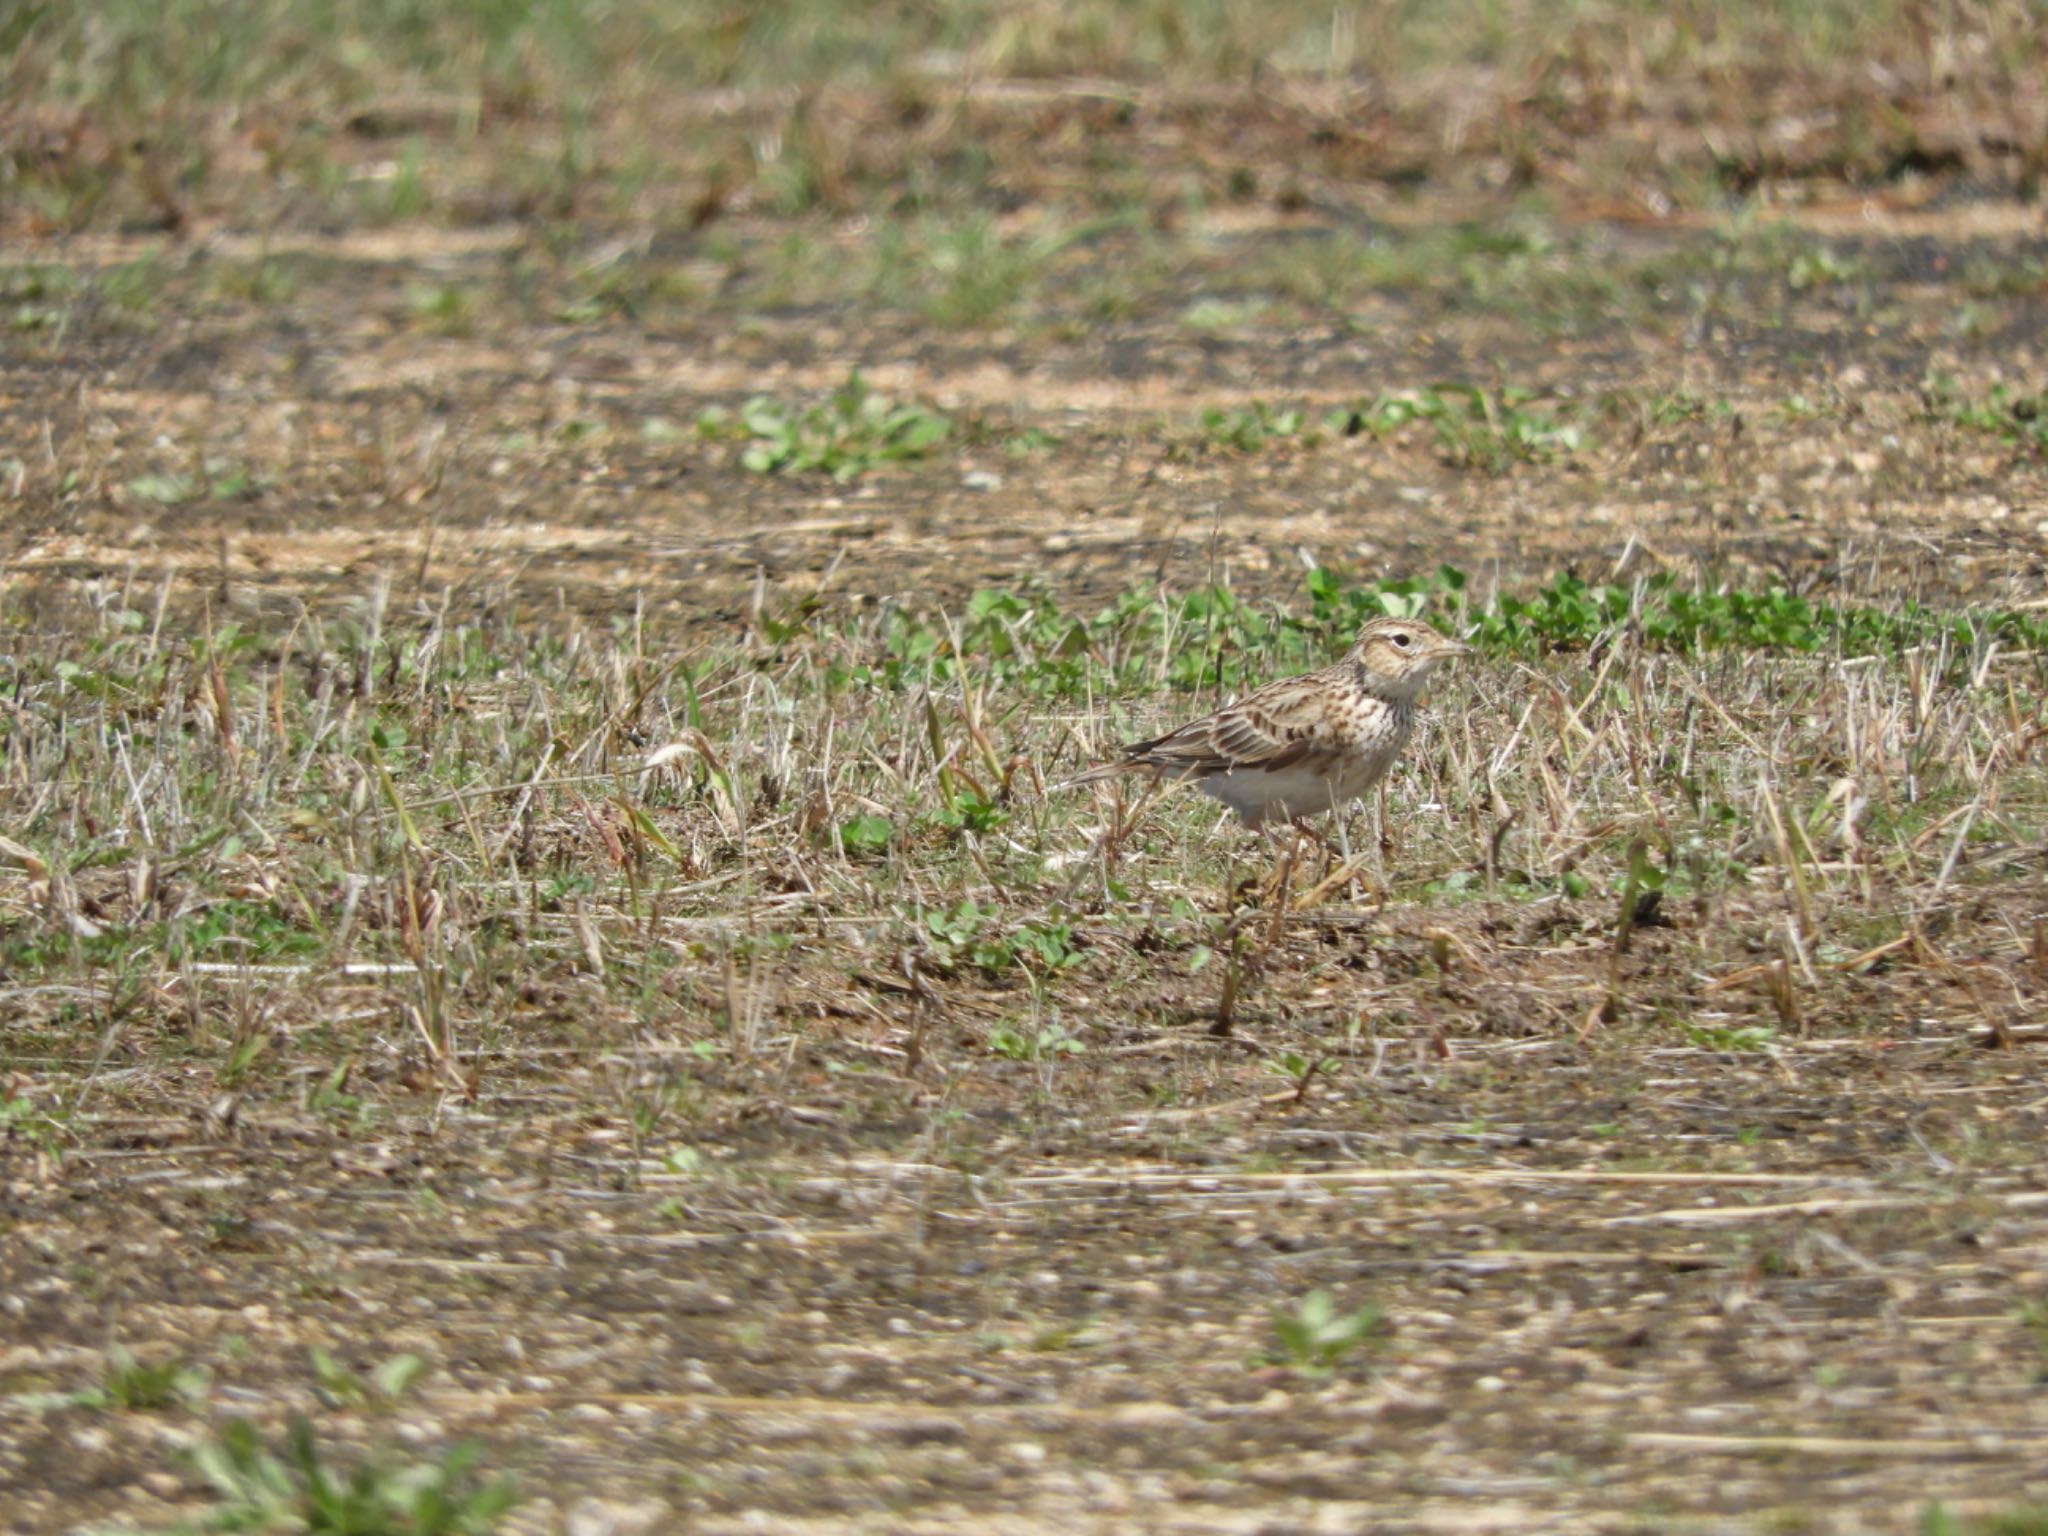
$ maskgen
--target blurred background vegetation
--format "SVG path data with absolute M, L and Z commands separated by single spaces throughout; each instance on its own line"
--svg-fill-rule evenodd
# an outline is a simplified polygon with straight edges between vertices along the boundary
M 882 214 L 1053 199 L 1094 210 L 1211 202 L 1323 203 L 1353 193 L 1540 196 L 1601 212 L 1657 217 L 1789 187 L 1866 191 L 1935 181 L 1973 193 L 2033 194 L 2048 150 L 2048 17 L 2034 0 L 1723 5 L 1707 0 L 1491 0 L 1352 6 L 1293 0 L 1103 0 L 1015 5 L 978 0 L 790 0 L 754 5 L 673 0 L 228 0 L 17 0 L 0 17 L 0 201 L 8 234 L 302 220 L 571 218 L 704 225 L 733 214 Z

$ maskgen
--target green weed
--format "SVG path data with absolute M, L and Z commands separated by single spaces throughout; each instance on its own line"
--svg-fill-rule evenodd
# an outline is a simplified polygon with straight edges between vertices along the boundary
M 2037 455 L 2048 454 L 2048 394 L 2019 394 L 2002 384 L 1994 384 L 1981 399 L 1966 399 L 1954 378 L 1936 375 L 1923 386 L 1923 399 L 1930 416 L 1973 431 L 1982 432 Z
M 46 1107 L 14 1084 L 0 1078 L 0 1148 L 12 1143 L 24 1145 L 52 1161 L 60 1160 L 72 1134 L 68 1123 L 69 1117 L 53 1107 Z
M 1329 1377 L 1346 1356 L 1382 1330 L 1386 1319 L 1380 1308 L 1369 1303 L 1342 1315 L 1329 1292 L 1319 1289 L 1306 1294 L 1292 1311 L 1277 1307 L 1271 1314 L 1271 1325 L 1279 1347 L 1277 1359 L 1308 1378 Z
M 317 1395 L 327 1407 L 391 1409 L 431 1370 L 424 1358 L 409 1352 L 394 1356 L 364 1375 L 342 1364 L 329 1351 L 314 1345 L 308 1352 Z
M 1250 407 L 1237 409 L 1210 408 L 1203 411 L 1200 420 L 1203 439 L 1214 446 L 1242 453 L 1252 453 L 1277 440 L 1302 438 L 1307 418 L 1300 410 L 1276 411 L 1261 402 L 1254 402 Z
M 1441 385 L 1426 389 L 1384 393 L 1369 403 L 1332 414 L 1326 425 L 1335 435 L 1387 437 L 1418 423 L 1429 428 L 1440 454 L 1453 465 L 1498 474 L 1517 463 L 1541 463 L 1573 454 L 1585 443 L 1580 426 L 1558 421 L 1554 415 L 1535 406 L 1533 393 L 1513 386 L 1490 392 L 1475 386 Z
M 946 416 L 928 407 L 912 403 L 896 404 L 870 392 L 857 369 L 825 404 L 802 410 L 761 396 L 746 402 L 735 419 L 714 408 L 698 418 L 699 433 L 714 440 L 737 439 L 742 442 L 741 464 L 758 474 L 823 472 L 838 480 L 851 480 L 882 465 L 922 458 L 949 435 L 953 426 Z
M 123 1345 L 109 1347 L 99 1383 L 66 1393 L 17 1395 L 11 1400 L 18 1406 L 34 1411 L 77 1409 L 99 1412 L 160 1412 L 175 1408 L 198 1408 L 206 1399 L 209 1383 L 208 1372 L 174 1356 L 154 1365 L 144 1364 Z
M 1981 1518 L 1967 1519 L 1952 1515 L 1937 1502 L 1924 1512 L 1920 1525 L 1920 1536 L 2048 1536 L 2048 1506 L 2032 1505 L 2017 1505 Z
M 1045 1062 L 1060 1056 L 1082 1054 L 1086 1047 L 1056 1023 L 1027 1031 L 1007 1025 L 998 1025 L 989 1032 L 988 1043 L 991 1052 L 1008 1060 L 1023 1062 Z
M 201 1531 L 298 1531 L 331 1533 L 335 1536 L 485 1536 L 520 1499 L 510 1478 L 483 1478 L 477 1471 L 482 1451 L 473 1444 L 456 1445 L 436 1459 L 405 1462 L 389 1451 L 369 1455 L 350 1468 L 338 1467 L 306 1418 L 294 1418 L 280 1441 L 270 1443 L 246 1420 L 232 1420 L 189 1454 L 193 1465 L 215 1492 L 217 1505 L 188 1528 Z

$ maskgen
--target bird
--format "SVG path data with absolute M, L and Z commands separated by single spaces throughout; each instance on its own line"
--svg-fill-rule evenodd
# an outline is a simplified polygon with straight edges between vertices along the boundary
M 1126 745 L 1118 759 L 1088 769 L 1069 782 L 1077 786 L 1142 774 L 1158 782 L 1186 782 L 1235 811 L 1244 825 L 1256 830 L 1283 822 L 1303 827 L 1307 817 L 1332 811 L 1367 795 L 1384 777 L 1412 732 L 1421 688 L 1442 663 L 1471 649 L 1415 618 L 1382 617 L 1366 621 L 1343 660 L 1319 670 L 1265 684 L 1219 710 L 1162 735 Z

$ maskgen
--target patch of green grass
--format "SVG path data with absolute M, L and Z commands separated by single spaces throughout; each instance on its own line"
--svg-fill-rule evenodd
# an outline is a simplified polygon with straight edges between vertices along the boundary
M 1082 1054 L 1086 1048 L 1057 1023 L 1032 1029 L 1020 1029 L 1010 1025 L 998 1025 L 991 1029 L 988 1039 L 989 1051 L 1014 1062 L 1044 1062 L 1061 1056 Z
M 2023 1301 L 2014 1309 L 2014 1317 L 2031 1335 L 2034 1345 L 2042 1355 L 2044 1366 L 2048 1366 L 2048 1295 Z
M 1966 293 L 1981 298 L 2008 298 L 2037 296 L 2048 292 L 2048 261 L 2036 256 L 2021 256 L 1995 251 L 1972 251 L 1961 260 L 1955 281 Z
M 60 332 L 67 326 L 81 289 L 80 278 L 71 268 L 57 264 L 28 264 L 0 266 L 0 314 L 9 329 L 17 333 Z
M 67 1115 L 53 1106 L 47 1106 L 28 1093 L 5 1081 L 0 1081 L 0 1146 L 10 1142 L 29 1147 L 52 1161 L 60 1160 L 72 1136 Z M 0 1054 L 0 1064 L 5 1064 L 7 1058 Z M 23 1042 L 33 1048 L 34 1042 Z
M 509 1477 L 487 1478 L 478 1473 L 481 1448 L 466 1442 L 422 1460 L 388 1442 L 344 1459 L 323 1445 L 311 1420 L 294 1416 L 281 1439 L 269 1440 L 249 1421 L 232 1418 L 185 1455 L 215 1493 L 215 1508 L 180 1528 L 189 1531 L 295 1531 L 331 1533 L 335 1536 L 486 1536 L 520 1500 L 516 1486 Z M 418 1356 L 402 1353 L 363 1377 L 317 1347 L 310 1352 L 318 1397 L 327 1407 L 390 1412 L 428 1370 Z
M 557 318 L 572 325 L 600 325 L 620 320 L 642 325 L 663 316 L 683 312 L 700 297 L 694 284 L 667 262 L 622 257 L 585 266 L 574 275 L 570 294 L 557 309 Z
M 2016 1505 L 1981 1518 L 1968 1518 L 1952 1515 L 1940 1503 L 1927 1507 L 1920 1524 L 1920 1536 L 2048 1536 L 2048 1505 Z
M 452 338 L 467 337 L 475 332 L 479 297 L 470 287 L 454 282 L 415 285 L 407 290 L 406 299 L 409 314 L 421 328 L 433 334 Z
M 866 298 L 911 309 L 930 322 L 950 328 L 982 327 L 1006 321 L 1040 293 L 1064 254 L 1131 225 L 1129 217 L 1118 213 L 1076 222 L 1054 220 L 1037 230 L 1007 234 L 986 214 L 975 214 L 956 221 L 885 221 L 867 253 Z M 1109 300 L 1099 286 L 1085 303 L 1098 315 Z
M 1277 410 L 1255 400 L 1248 408 L 1229 409 L 1212 407 L 1204 410 L 1199 418 L 1203 440 L 1214 446 L 1241 453 L 1255 452 L 1274 441 L 1301 438 L 1308 421 L 1301 410 Z
M 1929 416 L 1967 429 L 1985 433 L 2037 456 L 2048 454 L 2048 393 L 2017 393 L 2001 383 L 1993 385 L 1981 398 L 1965 397 L 1958 382 L 1949 376 L 1933 376 L 1922 389 Z
M 100 1386 L 88 1395 L 94 1400 L 86 1405 L 133 1411 L 159 1411 L 174 1407 L 195 1405 L 204 1399 L 207 1387 L 207 1373 L 174 1356 L 154 1365 L 143 1364 L 126 1348 L 116 1345 L 108 1351 L 105 1372 Z
M 1758 1025 L 1729 1027 L 1716 1025 L 1699 1025 L 1688 1022 L 1682 1026 L 1689 1042 L 1703 1049 L 1724 1052 L 1753 1052 L 1769 1049 L 1777 1033 L 1772 1027 Z
M 1330 1293 L 1319 1289 L 1305 1295 L 1293 1310 L 1274 1308 L 1270 1321 L 1278 1347 L 1275 1358 L 1307 1378 L 1322 1378 L 1331 1375 L 1346 1356 L 1367 1343 L 1385 1326 L 1385 1315 L 1378 1306 L 1368 1303 L 1348 1313 L 1340 1313 Z
M 699 433 L 713 440 L 740 440 L 742 463 L 748 470 L 762 474 L 822 472 L 838 480 L 850 480 L 884 465 L 921 459 L 953 432 L 950 418 L 932 408 L 918 403 L 896 403 L 871 392 L 857 369 L 825 404 L 802 409 L 761 396 L 746 402 L 735 418 L 715 409 L 699 416 Z
M 215 1493 L 216 1508 L 189 1524 L 192 1531 L 298 1531 L 331 1533 L 335 1536 L 485 1536 L 520 1500 L 510 1478 L 484 1478 L 478 1471 L 482 1450 L 473 1444 L 457 1445 L 433 1459 L 407 1460 L 392 1452 L 374 1453 L 348 1467 L 340 1466 L 307 1419 L 295 1417 L 280 1440 L 268 1441 L 246 1420 L 230 1420 L 191 1453 L 192 1463 Z
M 923 254 L 927 285 L 921 308 L 930 320 L 945 326 L 976 326 L 1000 318 L 1016 304 L 1065 242 L 1063 238 L 1015 239 L 1001 235 L 990 220 L 978 217 L 930 240 Z
M 94 1412 L 160 1412 L 176 1408 L 198 1409 L 206 1399 L 209 1383 L 206 1371 L 174 1356 L 154 1365 L 144 1364 L 127 1348 L 118 1344 L 108 1348 L 100 1382 L 72 1392 L 20 1394 L 12 1399 L 16 1405 L 36 1412 L 83 1410 Z
M 1623 258 L 1581 234 L 1564 232 L 1539 221 L 1521 218 L 1490 222 L 1472 221 L 1410 229 L 1387 228 L 1367 234 L 1340 228 L 1265 242 L 1240 281 L 1254 292 L 1289 299 L 1349 324 L 1368 298 L 1392 298 L 1426 311 L 1506 317 L 1546 334 L 1581 334 L 1638 322 L 1653 310 L 1673 306 L 1688 296 L 1668 258 Z
M 337 1408 L 371 1408 L 392 1410 L 431 1369 L 423 1358 L 410 1352 L 395 1355 L 364 1375 L 343 1364 L 328 1351 L 315 1345 L 309 1351 L 309 1362 L 314 1376 L 316 1393 L 327 1406 Z
M 1424 389 L 1384 393 L 1369 403 L 1333 414 L 1326 425 L 1337 435 L 1387 437 L 1418 423 L 1428 427 L 1442 456 L 1453 465 L 1498 474 L 1517 463 L 1541 463 L 1568 456 L 1583 446 L 1583 429 L 1536 405 L 1532 391 L 1510 386 L 1492 392 L 1475 386 L 1439 385 Z
M 293 297 L 302 288 L 304 275 L 295 263 L 273 256 L 265 256 L 252 260 L 229 260 L 214 265 L 209 272 L 209 292 L 215 299 L 236 301 L 260 306 L 281 303 Z
M 839 685 L 902 687 L 929 680 L 957 680 L 964 662 L 975 677 L 1033 694 L 1078 697 L 1102 690 L 1126 691 L 1157 682 L 1181 689 L 1235 688 L 1258 676 L 1322 663 L 1369 617 L 1435 615 L 1486 653 L 1525 657 L 1619 641 L 1682 654 L 1724 650 L 1793 653 L 1894 654 L 1914 646 L 1946 647 L 1953 661 L 1965 662 L 1990 638 L 2010 647 L 2048 648 L 2048 619 L 2020 610 L 1936 611 L 1917 604 L 1839 607 L 1783 591 L 1699 590 L 1664 572 L 1627 583 L 1591 583 L 1567 574 L 1526 596 L 1500 592 L 1484 603 L 1471 599 L 1465 574 L 1448 566 L 1429 576 L 1351 585 L 1327 569 L 1308 573 L 1306 611 L 1278 612 L 1219 587 L 1174 598 L 1135 587 L 1089 617 L 1071 614 L 1033 588 L 976 592 L 953 625 L 901 607 L 884 613 L 873 646 L 832 666 Z
M 189 472 L 150 473 L 131 479 L 126 486 L 128 493 L 140 499 L 171 507 L 199 501 L 229 501 L 242 498 L 258 488 L 255 478 L 246 470 L 223 461 L 209 460 L 198 471 Z

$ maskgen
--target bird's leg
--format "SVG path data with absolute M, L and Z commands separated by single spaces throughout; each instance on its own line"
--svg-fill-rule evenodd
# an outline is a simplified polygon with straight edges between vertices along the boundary
M 1307 839 L 1333 858 L 1337 858 L 1337 848 L 1332 848 L 1320 828 L 1309 825 L 1309 818 L 1299 814 L 1294 820 L 1294 837 Z
M 1291 904 L 1291 886 L 1305 838 L 1315 835 L 1296 817 L 1290 824 L 1291 835 L 1277 865 L 1267 900 L 1271 913 L 1268 937 L 1269 945 L 1279 942 L 1283 922 Z
M 1259 880 L 1256 901 L 1258 905 L 1271 907 L 1276 901 L 1284 902 L 1285 887 L 1291 883 L 1299 837 L 1288 836 L 1274 822 L 1258 823 L 1256 834 L 1261 848 L 1273 861 Z M 1291 823 L 1286 825 L 1289 832 L 1295 830 Z M 1284 844 L 1279 840 L 1284 836 L 1288 838 Z
M 1383 780 L 1373 801 L 1373 835 L 1372 839 L 1373 859 L 1373 877 L 1376 893 L 1383 897 L 1386 889 L 1386 856 L 1391 847 L 1386 818 L 1386 787 Z
M 1298 832 L 1314 837 L 1325 856 L 1317 881 L 1298 904 L 1304 909 L 1316 906 L 1333 893 L 1347 889 L 1355 883 L 1363 883 L 1363 861 L 1353 858 L 1349 833 L 1349 816 L 1339 816 L 1339 841 L 1334 847 L 1326 835 L 1300 821 L 1295 822 Z
M 1292 823 L 1298 839 L 1307 839 L 1325 855 L 1319 877 L 1327 882 L 1334 867 L 1350 865 L 1348 831 L 1340 820 L 1340 843 L 1334 846 L 1326 834 L 1303 817 L 1294 817 Z

